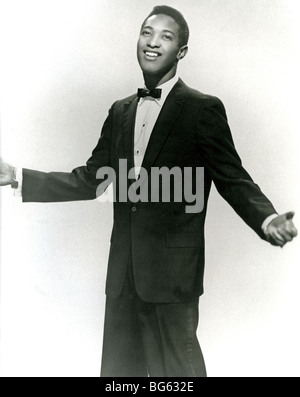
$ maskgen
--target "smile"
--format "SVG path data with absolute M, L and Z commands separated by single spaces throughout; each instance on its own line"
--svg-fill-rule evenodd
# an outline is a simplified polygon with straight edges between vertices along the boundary
M 148 51 L 144 51 L 144 52 L 147 57 L 147 58 L 154 59 L 156 59 L 159 55 L 160 57 L 160 54 L 155 52 Z

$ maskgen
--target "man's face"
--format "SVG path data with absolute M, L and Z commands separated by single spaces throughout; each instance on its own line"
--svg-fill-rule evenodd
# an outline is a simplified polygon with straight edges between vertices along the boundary
M 144 74 L 153 75 L 158 75 L 167 73 L 174 67 L 176 67 L 178 59 L 180 59 L 181 50 L 179 46 L 179 26 L 171 17 L 161 14 L 154 15 L 147 19 L 141 30 L 137 46 L 137 55 L 140 66 Z

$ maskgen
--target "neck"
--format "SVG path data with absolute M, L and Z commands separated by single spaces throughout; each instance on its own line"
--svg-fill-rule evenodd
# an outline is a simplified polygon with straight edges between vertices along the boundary
M 150 75 L 143 73 L 143 74 L 145 85 L 150 90 L 155 88 L 165 83 L 171 79 L 176 75 L 177 67 L 173 68 L 167 73 L 165 74 L 160 74 Z

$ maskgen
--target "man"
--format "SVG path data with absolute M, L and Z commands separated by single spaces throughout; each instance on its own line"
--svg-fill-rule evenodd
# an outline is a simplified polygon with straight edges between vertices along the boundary
M 21 188 L 24 202 L 52 202 L 95 199 L 104 189 L 106 171 L 110 168 L 116 172 L 115 187 L 114 220 L 107 276 L 106 291 L 107 297 L 101 375 L 121 377 L 138 376 L 163 376 L 206 377 L 206 371 L 203 357 L 196 335 L 198 320 L 199 297 L 203 292 L 204 252 L 204 226 L 210 189 L 213 180 L 219 192 L 247 224 L 263 239 L 281 248 L 298 234 L 292 221 L 293 212 L 279 216 L 271 203 L 264 195 L 245 170 L 235 149 L 223 104 L 219 99 L 201 93 L 186 86 L 176 75 L 178 62 L 187 55 L 188 49 L 189 30 L 186 21 L 178 11 L 166 6 L 159 6 L 154 8 L 142 25 L 137 47 L 137 57 L 143 73 L 146 88 L 127 98 L 114 103 L 104 124 L 99 141 L 86 165 L 75 169 L 70 173 L 46 173 L 23 169 L 21 180 L 13 167 L 5 163 L 1 164 L 1 184 Z M 193 171 L 188 180 L 194 193 L 202 183 L 203 204 L 199 211 L 190 211 L 186 208 L 191 204 L 184 193 L 181 200 L 175 200 L 173 193 L 168 200 L 143 200 L 141 190 L 154 191 L 150 176 L 158 169 L 179 170 L 183 176 L 188 169 Z M 135 170 L 128 183 L 129 189 L 137 183 L 136 195 L 121 198 L 124 182 L 124 163 L 128 170 Z M 204 169 L 204 179 L 197 178 L 197 170 Z M 174 192 L 175 181 L 170 179 L 170 191 Z M 164 187 L 160 179 L 159 188 Z M 185 189 L 183 183 L 180 194 Z

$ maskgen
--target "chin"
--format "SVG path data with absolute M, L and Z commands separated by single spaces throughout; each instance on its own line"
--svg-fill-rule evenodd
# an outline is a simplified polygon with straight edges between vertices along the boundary
M 161 75 L 165 73 L 165 69 L 159 68 L 158 65 L 152 64 L 141 62 L 140 65 L 140 67 L 143 73 L 149 75 Z
M 147 75 L 150 75 L 155 76 L 155 75 L 159 76 L 163 74 L 164 72 L 160 70 L 152 69 L 154 68 L 142 68 L 142 72 Z

